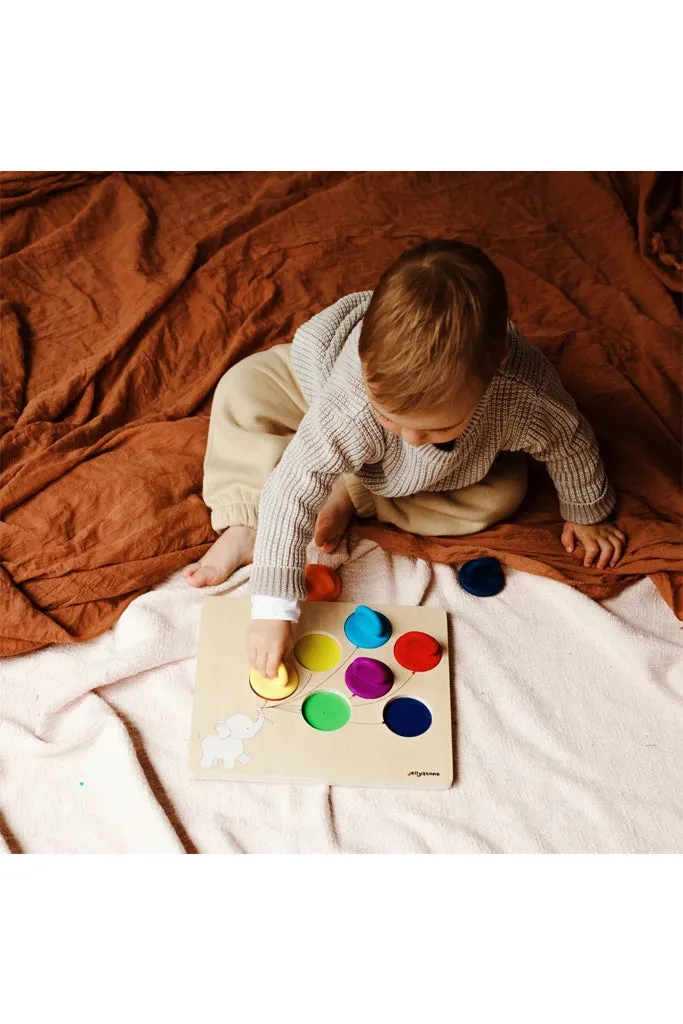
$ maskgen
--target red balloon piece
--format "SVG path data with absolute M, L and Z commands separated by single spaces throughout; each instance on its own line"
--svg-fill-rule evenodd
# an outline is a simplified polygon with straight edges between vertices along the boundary
M 308 564 L 306 570 L 307 601 L 334 601 L 338 598 L 341 591 L 341 579 L 333 569 L 319 564 Z
M 428 634 L 417 631 L 412 631 L 404 634 L 398 638 L 394 647 L 394 656 L 401 666 L 413 672 L 423 672 L 430 671 L 438 665 L 442 656 L 441 646 L 435 638 Z

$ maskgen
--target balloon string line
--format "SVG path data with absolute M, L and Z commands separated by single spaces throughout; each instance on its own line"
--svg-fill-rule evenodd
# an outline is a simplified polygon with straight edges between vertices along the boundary
M 358 647 L 354 647 L 354 648 L 344 661 L 335 666 L 331 673 L 330 673 L 314 686 L 310 692 L 313 693 L 337 674 L 346 665 L 359 649 Z
M 384 700 L 388 702 L 404 687 L 408 684 L 415 674 L 414 670 L 398 687 L 394 688 L 393 684 L 387 693 L 377 698 L 367 700 L 356 695 L 353 696 L 362 702 L 351 706 L 359 708 L 368 706 Z M 364 723 L 356 723 L 360 725 Z

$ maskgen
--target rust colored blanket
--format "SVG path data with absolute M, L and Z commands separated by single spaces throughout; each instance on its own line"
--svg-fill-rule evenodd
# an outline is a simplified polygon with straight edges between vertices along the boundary
M 588 570 L 561 549 L 556 498 L 542 468 L 533 474 L 528 500 L 513 521 L 470 539 L 417 539 L 373 523 L 356 529 L 390 550 L 452 563 L 488 552 L 510 565 L 567 582 L 597 599 L 615 594 L 632 580 L 648 574 L 680 617 L 683 611 L 680 565 L 680 317 L 673 292 L 680 288 L 680 181 L 674 174 L 494 173 L 389 173 L 6 174 L 2 175 L 2 437 L 0 485 L 0 655 L 93 637 L 109 628 L 133 598 L 204 552 L 213 537 L 200 493 L 210 398 L 220 375 L 241 356 L 290 339 L 297 325 L 346 292 L 373 287 L 380 271 L 400 252 L 428 237 L 449 234 L 480 245 L 497 261 L 508 281 L 513 315 L 529 339 L 546 351 L 595 428 L 609 473 L 620 493 L 618 520 L 631 539 L 619 571 Z

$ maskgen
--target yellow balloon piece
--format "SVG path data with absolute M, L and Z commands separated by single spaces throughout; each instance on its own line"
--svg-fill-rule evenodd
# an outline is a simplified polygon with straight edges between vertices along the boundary
M 289 696 L 297 689 L 299 682 L 298 674 L 295 668 L 285 666 L 282 662 L 279 667 L 277 676 L 271 679 L 265 677 L 255 670 L 251 670 L 249 677 L 249 682 L 252 689 L 258 696 L 270 701 L 277 701 Z
M 331 637 L 318 633 L 313 633 L 300 638 L 295 647 L 295 655 L 300 665 L 312 672 L 326 671 L 333 668 L 341 660 L 342 650 L 338 642 Z

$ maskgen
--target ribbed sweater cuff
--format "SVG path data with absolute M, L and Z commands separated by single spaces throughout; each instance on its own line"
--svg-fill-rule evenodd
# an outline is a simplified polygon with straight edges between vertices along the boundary
M 564 520 L 581 525 L 592 525 L 603 521 L 613 512 L 616 502 L 616 496 L 612 487 L 608 486 L 606 492 L 598 501 L 591 504 L 579 504 L 560 501 L 560 511 Z
M 251 594 L 290 598 L 298 600 L 306 600 L 305 568 L 296 568 L 285 566 L 274 566 L 262 565 L 254 563 L 251 570 L 250 579 Z

